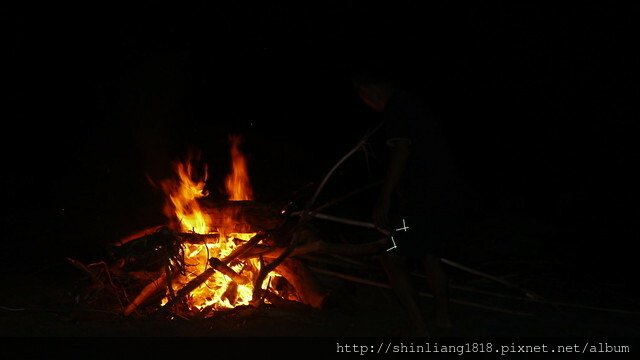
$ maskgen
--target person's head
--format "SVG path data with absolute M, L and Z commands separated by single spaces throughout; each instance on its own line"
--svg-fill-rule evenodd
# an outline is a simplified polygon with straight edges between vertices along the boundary
M 383 111 L 388 100 L 396 89 L 391 78 L 382 66 L 366 66 L 355 71 L 352 75 L 352 80 L 355 90 L 362 101 L 369 107 L 375 111 Z

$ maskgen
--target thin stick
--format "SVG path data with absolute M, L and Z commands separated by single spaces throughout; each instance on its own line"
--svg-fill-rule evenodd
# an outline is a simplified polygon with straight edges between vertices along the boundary
M 496 297 L 508 299 L 546 304 L 555 306 L 559 306 L 583 309 L 601 311 L 624 314 L 636 315 L 640 314 L 640 311 L 632 311 L 610 308 L 598 307 L 586 305 L 562 302 L 552 301 L 523 297 L 512 296 L 488 291 L 468 287 L 452 285 L 450 286 L 458 290 L 476 293 Z
M 486 295 L 490 295 L 498 297 L 503 297 L 521 300 L 526 300 L 538 302 L 551 304 L 552 302 L 544 300 L 540 297 L 536 298 L 525 298 L 513 297 L 506 295 L 490 292 L 479 290 L 473 291 L 474 292 L 482 293 Z M 462 270 L 478 275 L 482 274 L 491 277 L 492 279 L 499 280 L 499 282 L 508 286 L 517 288 L 522 291 L 527 291 L 522 289 L 515 285 L 511 284 L 507 282 L 502 279 L 495 277 L 467 267 L 465 267 Z M 333 257 L 362 267 L 366 267 L 366 264 L 357 260 L 330 254 Z M 420 273 L 412 272 L 411 275 L 422 278 L 427 278 L 427 276 Z M 461 290 L 472 291 L 467 287 L 462 287 L 451 285 L 452 288 L 456 288 Z M 440 259 L 444 262 L 447 261 L 455 264 L 462 268 L 462 265 L 458 264 L 446 259 Z
M 543 299 L 542 297 L 529 290 L 516 285 L 498 277 L 470 268 L 453 261 L 441 257 L 441 261 L 445 264 L 476 275 L 495 281 L 504 285 L 508 287 L 516 289 L 524 293 L 528 297 L 532 299 Z
M 18 312 L 27 310 L 28 309 L 22 308 L 13 308 L 4 306 L 0 306 L 0 310 L 10 311 L 13 312 Z
M 162 228 L 167 227 L 164 225 L 157 225 L 131 234 L 122 238 L 113 244 L 116 246 L 121 246 L 129 242 L 148 236 L 152 235 L 157 231 Z
M 298 244 L 301 238 L 298 232 L 294 232 L 290 243 L 280 255 L 275 259 L 267 265 L 262 266 L 255 280 L 254 285 L 253 298 L 255 302 L 262 299 L 262 284 L 267 275 L 283 262 L 286 257 L 288 257 Z M 301 220 L 306 218 L 305 217 L 301 217 Z
M 451 284 L 450 287 L 454 289 L 496 297 L 521 301 L 532 302 L 557 306 L 600 311 L 624 314 L 636 315 L 640 314 L 640 311 L 633 311 L 611 308 L 600 307 L 571 303 L 546 300 L 541 298 L 518 297 L 469 287 Z M 349 264 L 355 265 L 362 268 L 368 266 L 364 263 L 347 257 L 331 254 L 327 254 L 334 258 Z M 411 275 L 422 278 L 427 278 L 427 276 L 420 273 L 412 272 Z M 304 257 L 313 260 L 318 260 L 323 263 L 323 259 L 316 257 Z
M 254 298 L 262 299 L 262 284 L 268 273 L 272 271 L 283 262 L 285 258 L 288 257 L 301 240 L 302 238 L 296 230 L 300 228 L 304 224 L 311 219 L 310 215 L 310 210 L 317 198 L 329 179 L 338 167 L 366 143 L 367 139 L 381 127 L 383 123 L 380 123 L 370 131 L 346 154 L 329 170 L 319 185 L 311 198 L 307 203 L 298 223 L 294 228 L 291 242 L 283 252 L 281 255 L 267 265 L 261 268 L 254 284 Z
M 115 293 L 116 296 L 120 305 L 121 310 L 123 311 L 125 307 L 121 300 L 119 295 L 118 293 L 118 289 L 114 283 L 110 274 L 109 268 L 107 264 L 103 261 L 98 262 L 90 264 L 89 267 L 95 265 L 100 265 L 104 267 L 104 271 L 106 271 L 107 277 L 112 288 Z M 128 302 L 128 299 L 125 292 L 125 298 Z
M 392 289 L 391 285 L 376 281 L 366 279 L 355 276 L 331 271 L 310 266 L 309 268 L 316 272 L 345 280 L 377 287 L 381 288 Z M 524 316 L 531 316 L 534 314 L 527 313 L 496 307 L 494 307 L 476 303 L 452 298 L 449 301 L 463 305 L 510 314 Z M 433 298 L 432 294 L 424 292 L 420 292 L 419 295 L 424 297 Z
M 508 287 L 516 289 L 524 293 L 528 297 L 532 299 L 544 299 L 539 295 L 538 295 L 532 291 L 521 287 L 498 277 L 473 269 L 453 261 L 445 258 L 440 258 L 443 263 L 475 275 L 498 282 Z M 348 222 L 352 225 L 356 225 L 357 222 L 362 224 L 359 226 L 371 227 L 371 226 L 375 227 L 375 225 L 371 223 L 362 222 L 339 218 L 331 216 L 326 216 L 322 214 L 314 214 L 317 215 L 322 215 L 321 219 L 322 218 L 329 217 L 337 219 L 339 220 L 332 220 L 341 222 L 346 223 Z
M 333 265 L 348 269 L 355 269 L 360 270 L 365 269 L 365 267 L 358 265 L 350 263 L 345 262 L 341 260 L 330 257 L 319 256 L 312 254 L 305 254 L 299 257 L 303 259 L 311 262 L 330 265 Z
M 332 221 L 345 224 L 356 226 L 368 228 L 375 229 L 377 228 L 375 224 L 368 222 L 361 221 L 344 218 L 330 215 L 319 213 L 314 213 L 311 215 L 316 218 L 321 219 Z
M 337 198 L 333 199 L 322 205 L 318 207 L 313 210 L 315 212 L 319 212 L 327 208 L 345 200 L 351 197 L 366 191 L 372 188 L 383 184 L 384 180 L 381 180 L 368 184 L 360 188 L 354 190 Z
M 329 171 L 325 176 L 312 197 L 305 207 L 305 212 L 308 212 L 312 207 L 321 191 L 326 184 L 328 180 L 339 166 L 358 150 L 365 144 L 369 137 L 379 129 L 383 125 L 380 123 L 370 131 L 359 141 L 355 147 L 354 147 L 335 164 Z
M 169 294 L 169 299 L 171 299 L 175 297 L 175 292 L 173 288 L 173 275 L 170 264 L 169 260 L 165 265 L 166 282 Z
M 95 283 L 101 283 L 101 280 L 85 265 L 81 262 L 77 260 L 67 257 L 66 259 L 68 260 L 70 264 L 87 274 Z
M 348 263 L 355 265 L 361 266 L 362 267 L 366 267 L 366 264 L 363 262 L 358 261 L 349 257 L 333 254 L 327 254 L 330 255 L 332 257 L 342 261 Z
M 314 212 L 309 212 L 308 216 L 320 219 L 332 221 L 349 225 L 357 226 L 367 228 L 373 229 L 385 235 L 389 235 L 390 233 L 388 230 L 382 229 L 370 222 L 360 221 L 331 215 Z M 299 212 L 290 214 L 293 216 L 299 216 L 303 215 Z

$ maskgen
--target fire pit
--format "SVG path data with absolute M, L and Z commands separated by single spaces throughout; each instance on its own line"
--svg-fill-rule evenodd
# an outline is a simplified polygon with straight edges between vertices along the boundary
M 206 165 L 198 169 L 199 159 L 196 154 L 174 164 L 175 173 L 172 178 L 161 180 L 160 185 L 166 196 L 164 212 L 168 219 L 167 223 L 132 234 L 116 242 L 110 247 L 111 261 L 85 265 L 77 260 L 69 259 L 73 265 L 88 273 L 92 281 L 87 298 L 97 300 L 96 290 L 106 290 L 118 301 L 111 304 L 126 316 L 154 313 L 176 315 L 187 318 L 212 316 L 221 311 L 244 306 L 257 306 L 267 303 L 275 304 L 296 301 L 315 308 L 322 308 L 329 292 L 316 279 L 304 262 L 305 254 L 325 252 L 347 254 L 376 253 L 388 245 L 386 239 L 370 243 L 356 245 L 334 244 L 322 240 L 308 222 L 317 213 L 305 210 L 292 213 L 284 204 L 263 204 L 254 201 L 248 175 L 246 160 L 239 148 L 240 137 L 231 137 L 231 170 L 225 181 L 227 199 L 213 199 L 205 190 L 208 175 Z M 320 185 L 308 205 L 312 204 L 334 167 Z

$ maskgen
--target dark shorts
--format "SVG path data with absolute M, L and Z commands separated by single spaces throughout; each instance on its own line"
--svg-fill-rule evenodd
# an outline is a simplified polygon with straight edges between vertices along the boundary
M 458 200 L 458 195 L 454 190 L 445 192 L 438 192 L 436 196 L 415 196 L 407 202 L 394 204 L 391 209 L 390 218 L 393 239 L 397 248 L 390 251 L 397 251 L 397 254 L 415 258 L 421 258 L 427 255 L 443 256 L 448 246 L 458 238 L 461 230 L 462 222 L 461 210 Z

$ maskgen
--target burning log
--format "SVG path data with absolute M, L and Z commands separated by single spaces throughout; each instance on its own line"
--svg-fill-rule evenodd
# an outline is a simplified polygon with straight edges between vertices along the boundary
M 212 268 L 219 271 L 230 278 L 236 283 L 241 285 L 249 283 L 251 280 L 237 273 L 223 262 L 216 258 L 210 258 L 209 263 Z
M 138 295 L 124 310 L 124 315 L 128 316 L 135 311 L 138 307 L 144 303 L 153 296 L 160 292 L 161 290 L 165 288 L 166 282 L 166 273 L 163 272 L 160 277 L 148 284 Z
M 274 271 L 283 276 L 294 289 L 301 302 L 315 308 L 321 308 L 328 294 L 327 290 L 320 285 L 313 275 L 301 261 L 293 258 L 312 253 L 322 253 L 350 255 L 375 254 L 388 246 L 386 239 L 362 244 L 337 244 L 324 241 L 313 229 L 307 226 L 299 226 L 284 232 L 293 232 L 291 239 L 295 236 L 298 240 L 299 246 L 289 248 L 290 252 L 286 254 L 287 248 L 258 244 L 273 234 L 265 232 L 256 235 L 244 243 L 240 244 L 230 253 L 222 259 L 211 257 L 208 261 L 210 267 L 190 281 L 174 294 L 173 288 L 170 284 L 172 276 L 166 275 L 172 273 L 171 269 L 165 268 L 160 278 L 153 281 L 144 288 L 132 303 L 125 308 L 125 316 L 129 315 L 162 289 L 164 283 L 168 289 L 170 296 L 165 308 L 169 309 L 213 276 L 217 270 L 232 279 L 232 284 L 224 291 L 223 298 L 228 300 L 237 298 L 238 285 L 247 285 L 251 280 L 245 276 L 239 274 L 227 265 L 235 261 L 240 261 L 261 256 L 272 261 L 265 268 L 273 268 L 264 274 Z M 143 237 L 130 240 L 120 247 L 130 248 L 141 247 L 149 251 L 154 251 L 159 247 L 177 243 L 182 244 L 203 244 L 212 241 L 221 241 L 220 234 L 208 234 L 184 233 L 172 231 L 166 228 L 157 228 L 153 234 L 146 233 Z M 281 263 L 273 263 L 279 258 L 283 259 Z
M 143 230 L 132 233 L 122 238 L 113 245 L 117 246 L 121 246 L 130 242 L 141 239 L 153 234 L 162 228 L 167 227 L 164 225 L 157 225 L 159 226 L 154 226 Z
M 216 269 L 212 268 L 207 268 L 205 271 L 196 277 L 188 283 L 176 293 L 175 297 L 171 299 L 165 304 L 163 308 L 169 310 L 177 303 L 189 294 L 194 290 L 201 285 L 215 273 Z
M 275 205 L 261 203 L 254 201 L 218 201 L 208 198 L 201 198 L 197 200 L 202 210 L 210 217 L 210 226 L 227 229 L 227 231 L 231 231 L 247 233 L 272 230 L 277 228 L 283 224 L 287 219 L 282 215 L 280 210 Z
M 235 249 L 236 250 L 223 259 L 211 258 L 208 260 L 211 267 L 206 269 L 205 271 L 192 280 L 176 293 L 175 297 L 171 299 L 165 306 L 166 309 L 169 309 L 175 304 L 209 279 L 215 272 L 217 270 L 228 276 L 237 284 L 246 284 L 251 281 L 245 277 L 238 274 L 226 265 L 228 263 L 234 260 L 234 259 L 248 250 L 260 241 L 265 238 L 266 235 L 262 234 L 263 235 L 257 235 L 243 245 Z
M 253 247 L 257 245 L 260 241 L 264 240 L 267 236 L 266 234 L 259 234 L 254 236 L 246 243 L 242 246 L 237 248 L 222 260 L 225 264 L 230 262 L 242 255 Z
M 235 282 L 231 282 L 221 297 L 223 300 L 227 300 L 229 303 L 233 303 L 236 301 L 238 293 L 238 284 Z
M 329 293 L 317 280 L 314 275 L 300 260 L 288 258 L 281 263 L 276 269 L 294 288 L 300 300 L 305 304 L 317 309 L 321 309 Z

